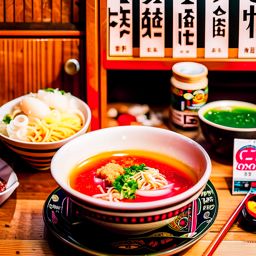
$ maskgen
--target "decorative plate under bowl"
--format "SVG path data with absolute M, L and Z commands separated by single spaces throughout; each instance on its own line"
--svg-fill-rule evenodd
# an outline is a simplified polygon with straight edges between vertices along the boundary
M 185 210 L 173 219 L 171 223 L 161 228 L 142 235 L 132 235 L 127 236 L 113 233 L 100 227 L 89 221 L 80 222 L 73 219 L 69 220 L 68 213 L 69 209 L 68 202 L 68 197 L 62 189 L 58 188 L 51 193 L 45 203 L 43 212 L 44 222 L 50 234 L 60 242 L 68 246 L 68 248 L 88 255 L 107 256 L 111 255 L 115 256 L 128 255 L 134 255 L 139 256 L 145 255 L 150 256 L 171 255 L 179 252 L 189 247 L 199 240 L 209 229 L 214 222 L 218 212 L 218 198 L 217 193 L 212 183 L 209 181 L 198 199 L 193 202 L 192 207 L 192 213 Z

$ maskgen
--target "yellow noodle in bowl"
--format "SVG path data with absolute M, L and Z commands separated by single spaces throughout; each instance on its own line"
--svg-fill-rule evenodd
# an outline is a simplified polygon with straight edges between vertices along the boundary
M 20 107 L 20 103 L 32 95 L 28 94 L 10 101 L 0 107 L 0 121 L 6 118 L 8 113 L 10 119 L 15 120 L 13 127 L 9 127 L 10 132 L 14 132 L 14 136 L 10 137 L 5 126 L 2 121 L 0 129 L 0 138 L 3 142 L 3 143 L 27 162 L 36 170 L 49 170 L 52 157 L 61 146 L 78 136 L 85 133 L 89 128 L 91 120 L 91 111 L 88 105 L 80 99 L 72 95 L 68 96 L 73 104 L 71 108 L 69 105 L 68 111 L 58 110 L 51 106 L 49 107 L 49 111 L 41 107 L 41 105 L 29 116 L 30 104 L 25 111 Z M 41 115 L 40 110 L 45 116 L 38 117 L 33 115 L 38 113 Z M 48 111 L 41 111 L 43 109 Z

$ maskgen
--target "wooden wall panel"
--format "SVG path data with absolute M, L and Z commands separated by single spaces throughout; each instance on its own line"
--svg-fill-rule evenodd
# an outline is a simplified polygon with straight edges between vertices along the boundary
M 4 22 L 4 2 L 2 1 L 0 1 L 0 22 Z
M 80 22 L 79 21 L 80 13 L 79 9 L 80 11 L 79 6 L 79 1 L 77 0 L 73 0 L 72 11 L 73 9 L 73 21 L 76 23 Z
M 72 9 L 71 0 L 63 0 L 62 3 L 62 23 L 69 23 L 71 20 L 71 13 Z
M 33 1 L 33 5 L 32 12 L 33 22 L 42 22 L 42 1 L 34 0 Z
M 15 12 L 15 22 L 23 22 L 24 20 L 24 1 L 22 0 L 15 0 L 15 4 L 14 8 Z
M 6 17 L 6 22 L 14 22 L 14 0 L 7 0 L 5 1 Z
M 61 23 L 61 0 L 54 0 L 52 3 L 52 22 L 59 23 Z
M 44 22 L 50 22 L 52 21 L 51 17 L 52 11 L 52 1 L 50 0 L 42 0 L 42 13 L 43 11 L 42 20 Z
M 25 0 L 24 3 L 25 3 L 24 8 L 24 15 L 25 13 L 24 17 L 25 15 L 24 19 L 25 17 L 24 22 L 30 23 L 31 21 L 32 23 L 32 16 L 33 18 L 32 11 L 32 0 Z
M 81 39 L 0 39 L 0 105 L 14 98 L 29 92 L 36 92 L 38 89 L 48 87 L 60 88 L 70 92 L 75 95 L 84 99 L 85 84 L 83 84 L 84 78 L 81 72 L 73 76 L 67 75 L 64 71 L 64 63 L 70 58 L 74 58 L 81 62 L 80 65 L 84 65 L 81 57 L 84 51 L 83 47 L 84 43 Z
M 0 0 L 0 26 L 2 22 L 3 23 L 51 23 L 58 24 L 83 23 L 85 19 L 84 10 L 85 0 Z

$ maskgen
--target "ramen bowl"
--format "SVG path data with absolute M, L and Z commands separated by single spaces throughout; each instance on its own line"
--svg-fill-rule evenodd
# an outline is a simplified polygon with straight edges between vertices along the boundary
M 81 129 L 72 135 L 63 139 L 49 142 L 36 142 L 24 141 L 17 138 L 10 137 L 4 132 L 2 132 L 3 128 L 1 127 L 0 138 L 3 143 L 14 152 L 28 163 L 33 169 L 42 171 L 43 170 L 49 170 L 52 157 L 59 148 L 69 141 L 80 135 L 84 134 L 88 129 L 90 124 L 91 118 L 91 112 L 89 106 L 84 102 L 75 96 L 71 96 L 79 111 L 80 114 L 83 118 L 83 124 Z M 30 94 L 13 99 L 0 107 L 0 115 L 1 125 L 5 125 L 2 120 L 19 104 L 26 97 Z M 36 108 L 36 112 L 41 110 L 40 105 L 39 108 Z
M 117 233 L 134 234 L 139 234 L 154 230 L 170 223 L 178 215 L 187 210 L 191 216 L 192 211 L 191 206 L 192 202 L 197 199 L 209 179 L 211 172 L 211 161 L 206 151 L 196 142 L 189 138 L 169 130 L 154 127 L 136 126 L 119 126 L 92 131 L 80 136 L 69 142 L 59 149 L 54 156 L 51 163 L 51 174 L 60 187 L 67 193 L 74 208 L 79 208 L 78 212 L 72 208 L 70 212 L 79 213 L 77 219 L 87 219 L 101 226 Z M 136 201 L 141 194 L 136 192 L 137 196 L 135 200 L 131 199 L 114 201 L 104 200 L 80 191 L 72 185 L 73 176 L 81 171 L 77 169 L 89 168 L 84 175 L 86 181 L 80 182 L 81 186 L 89 188 L 91 194 L 97 187 L 95 173 L 96 165 L 102 161 L 94 156 L 111 155 L 115 151 L 115 155 L 121 159 L 128 152 L 128 158 L 139 155 L 137 152 L 141 152 L 140 156 L 144 157 L 146 165 L 150 165 L 147 161 L 153 163 L 154 156 L 161 155 L 167 165 L 176 165 L 173 170 L 166 169 L 165 175 L 167 179 L 182 166 L 186 166 L 184 172 L 180 177 L 192 177 L 193 183 L 178 193 L 168 194 L 161 195 L 162 190 L 156 190 L 157 194 L 146 194 L 146 198 Z M 96 161 L 90 162 L 90 159 L 96 159 Z
M 234 143 L 234 139 L 256 139 L 256 105 L 252 103 L 242 101 L 230 100 L 220 100 L 216 101 L 210 102 L 201 107 L 198 113 L 201 130 L 207 144 L 212 152 L 216 156 L 220 159 L 224 159 L 229 162 L 232 161 Z

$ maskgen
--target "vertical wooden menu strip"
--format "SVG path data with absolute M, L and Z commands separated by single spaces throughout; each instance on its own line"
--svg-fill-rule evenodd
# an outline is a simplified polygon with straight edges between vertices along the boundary
M 15 7 L 15 22 L 24 22 L 24 1 L 22 0 L 15 0 L 14 9 Z
M 6 18 L 6 22 L 14 22 L 14 0 L 5 0 L 5 8 Z
M 54 0 L 52 3 L 52 22 L 55 23 L 61 23 L 61 0 Z
M 33 0 L 33 9 L 32 7 L 33 13 L 33 22 L 41 22 L 42 20 L 42 4 L 41 0 L 40 1 L 36 0 Z
M 71 22 L 71 0 L 63 0 L 62 3 L 62 23 L 67 23 Z
M 73 18 L 72 22 L 74 23 L 78 23 L 80 20 L 80 10 L 79 6 L 82 7 L 81 4 L 82 6 L 83 2 L 82 0 L 78 1 L 80 0 L 73 0 L 72 6 L 73 14 L 72 13 Z
M 45 22 L 52 22 L 51 15 L 52 17 L 52 12 L 51 8 L 52 2 L 54 0 L 42 0 L 42 13 L 43 13 L 42 17 L 42 21 Z
M 0 1 L 0 22 L 4 22 L 4 1 Z
M 25 22 L 32 22 L 32 18 L 33 14 L 32 11 L 32 0 L 24 0 L 25 4 Z

